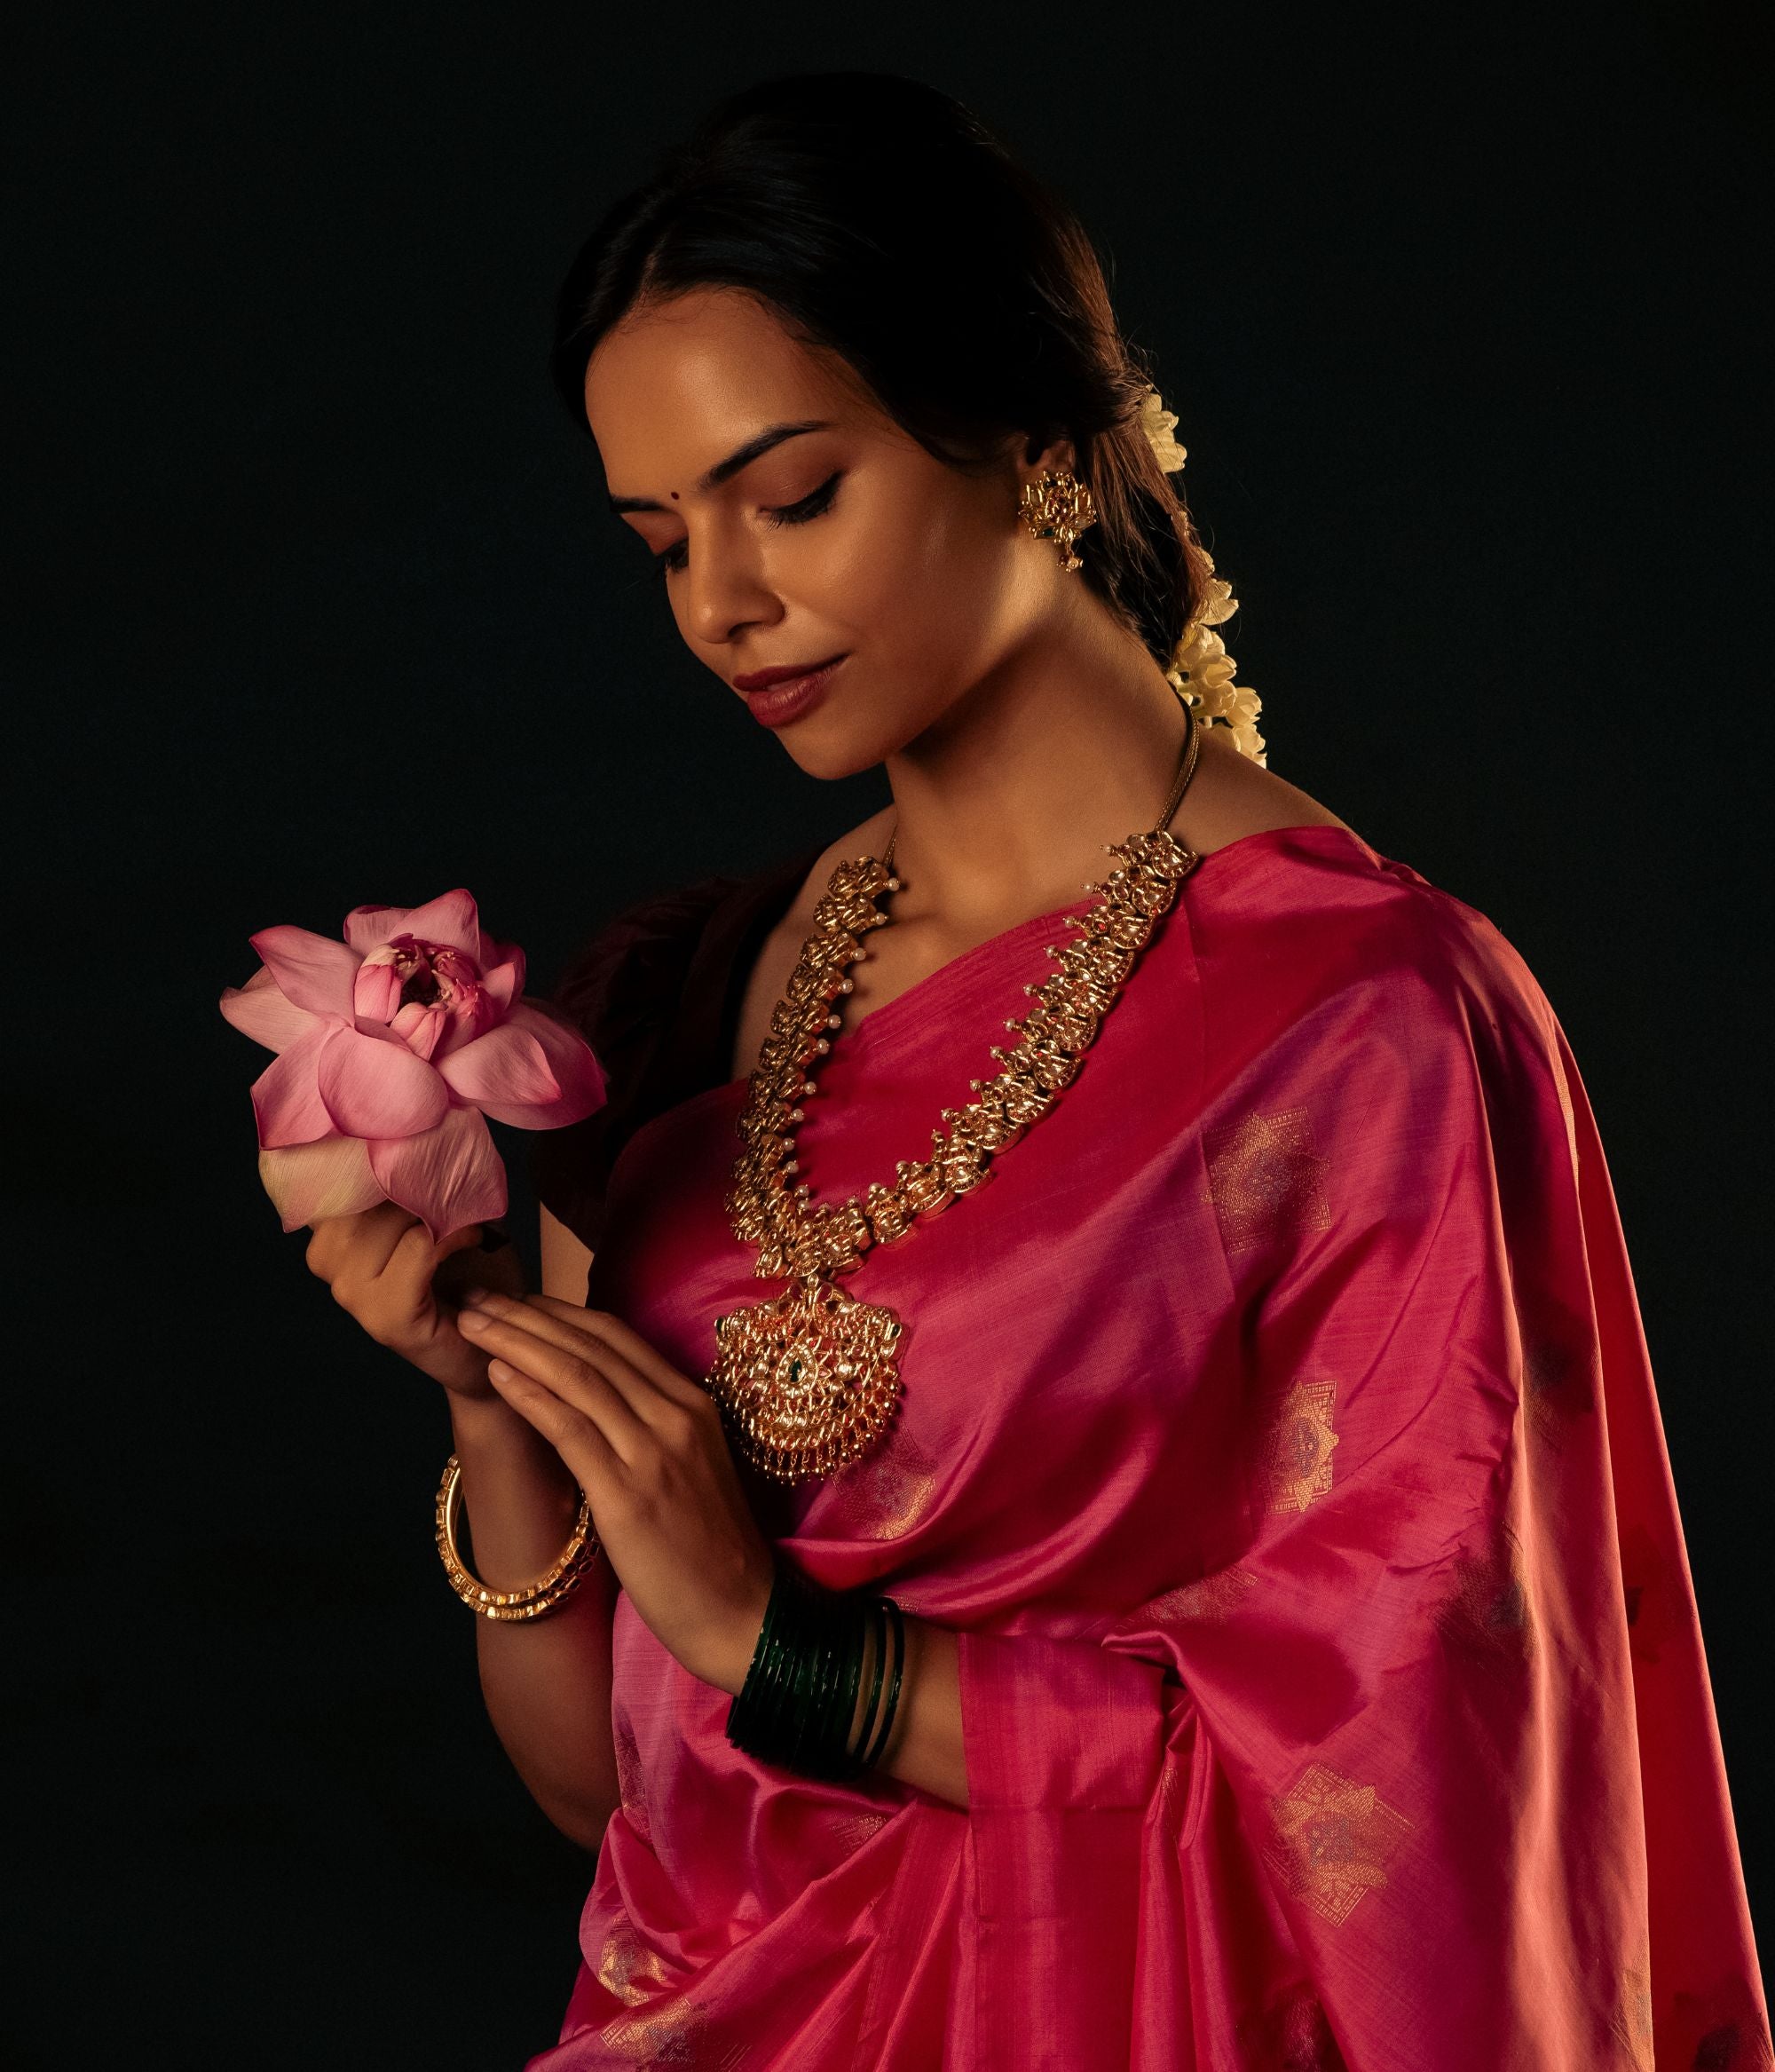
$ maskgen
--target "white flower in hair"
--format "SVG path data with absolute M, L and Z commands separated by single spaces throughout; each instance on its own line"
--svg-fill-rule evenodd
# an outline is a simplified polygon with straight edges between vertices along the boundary
M 1175 651 L 1167 676 L 1203 725 L 1226 727 L 1241 754 L 1266 768 L 1266 744 L 1254 724 L 1263 704 L 1257 692 L 1235 682 L 1237 664 L 1213 628 L 1232 616 L 1239 607 L 1225 579 L 1210 576 L 1203 604 L 1189 623 Z M 1204 555 L 1211 571 L 1213 563 Z
M 1185 629 L 1166 674 L 1203 726 L 1225 726 L 1241 754 L 1266 768 L 1266 744 L 1254 724 L 1262 703 L 1256 692 L 1234 682 L 1237 665 L 1213 629 L 1232 617 L 1239 609 L 1229 583 L 1210 573 L 1202 602 Z M 1149 388 L 1140 405 L 1140 423 L 1164 471 L 1172 473 L 1184 466 L 1187 452 L 1172 436 L 1179 417 L 1164 408 L 1157 388 Z M 1203 560 L 1211 573 L 1214 563 L 1203 551 Z
M 1148 391 L 1140 405 L 1140 425 L 1151 444 L 1163 471 L 1172 472 L 1184 468 L 1187 450 L 1177 444 L 1172 434 L 1179 420 L 1177 415 L 1164 408 L 1159 391 L 1153 387 Z
M 1205 601 L 1195 615 L 1192 623 L 1198 626 L 1217 626 L 1233 616 L 1238 608 L 1229 583 L 1217 576 L 1210 578 L 1206 587 Z

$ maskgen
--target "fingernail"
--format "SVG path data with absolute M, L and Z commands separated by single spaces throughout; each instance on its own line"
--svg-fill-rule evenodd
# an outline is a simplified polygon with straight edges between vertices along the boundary
M 489 1319 L 477 1310 L 465 1307 L 458 1317 L 459 1327 L 467 1331 L 474 1332 L 486 1327 Z
M 468 1289 L 462 1296 L 462 1301 L 468 1305 L 482 1306 L 485 1304 L 488 1299 L 488 1292 L 483 1288 L 474 1286 Z

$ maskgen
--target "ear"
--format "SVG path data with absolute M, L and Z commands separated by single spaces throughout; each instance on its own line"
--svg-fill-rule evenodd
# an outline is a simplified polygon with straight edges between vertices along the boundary
M 1061 437 L 1053 439 L 1037 450 L 1033 438 L 1026 441 L 1023 447 L 1023 473 L 1028 479 L 1036 479 L 1048 469 L 1077 473 L 1077 455 L 1070 438 Z

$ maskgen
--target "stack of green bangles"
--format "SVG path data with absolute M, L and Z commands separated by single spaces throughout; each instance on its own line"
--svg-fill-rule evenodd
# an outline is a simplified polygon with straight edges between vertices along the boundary
M 726 1733 L 730 1743 L 758 1759 L 827 1780 L 854 1777 L 875 1766 L 887 1744 L 899 1697 L 905 1652 L 903 1615 L 894 1600 L 864 1590 L 841 1593 L 823 1589 L 779 1558 L 777 1577 L 746 1682 L 730 1707 Z M 858 1751 L 851 1748 L 851 1731 L 864 1659 L 866 1633 L 873 1631 L 873 1669 L 863 1712 Z M 894 1633 L 892 1673 L 877 1721 L 887 1664 L 889 1620 Z

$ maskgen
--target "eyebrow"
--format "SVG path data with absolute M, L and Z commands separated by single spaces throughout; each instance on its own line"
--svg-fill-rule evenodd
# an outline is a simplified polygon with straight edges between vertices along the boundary
M 754 436 L 699 476 L 694 488 L 703 494 L 719 486 L 761 455 L 789 439 L 831 427 L 832 420 L 810 420 L 773 424 Z M 611 495 L 608 506 L 615 514 L 641 510 L 664 510 L 669 508 L 652 499 Z

